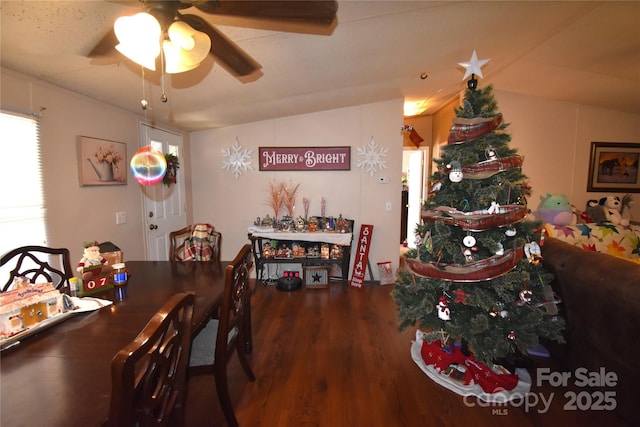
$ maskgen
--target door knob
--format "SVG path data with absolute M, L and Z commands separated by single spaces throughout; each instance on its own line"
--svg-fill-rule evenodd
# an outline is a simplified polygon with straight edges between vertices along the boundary
M 158 226 L 154 224 L 152 224 L 149 226 L 150 230 L 154 230 L 158 228 Z

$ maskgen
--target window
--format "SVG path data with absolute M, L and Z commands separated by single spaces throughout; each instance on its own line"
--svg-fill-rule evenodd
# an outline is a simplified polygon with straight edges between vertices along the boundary
M 0 146 L 4 161 L 0 169 L 0 181 L 2 188 L 2 196 L 0 202 L 0 255 L 16 247 L 28 245 L 46 245 L 46 213 L 43 196 L 39 133 L 39 125 L 36 117 L 1 110 L 0 115 Z

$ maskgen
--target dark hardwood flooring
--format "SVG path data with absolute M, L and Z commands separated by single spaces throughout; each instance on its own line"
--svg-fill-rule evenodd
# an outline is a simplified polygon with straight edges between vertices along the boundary
M 333 282 L 329 288 L 283 292 L 271 287 L 258 286 L 252 298 L 254 350 L 249 359 L 257 379 L 254 383 L 247 380 L 235 356 L 228 366 L 231 394 L 239 424 L 244 427 L 300 427 L 304 426 L 335 427 L 515 426 L 627 426 L 613 411 L 569 411 L 562 409 L 568 400 L 563 394 L 571 388 L 537 387 L 535 380 L 535 367 L 548 367 L 553 371 L 565 371 L 549 358 L 534 358 L 532 391 L 548 399 L 553 394 L 550 407 L 546 412 L 542 403 L 527 409 L 522 405 L 480 406 L 475 399 L 465 399 L 433 382 L 414 363 L 410 354 L 410 346 L 416 328 L 409 328 L 401 334 L 397 329 L 396 306 L 390 294 L 393 286 L 366 286 L 363 291 Z M 217 398 L 213 377 L 193 378 L 190 383 L 187 410 L 187 427 L 226 426 Z

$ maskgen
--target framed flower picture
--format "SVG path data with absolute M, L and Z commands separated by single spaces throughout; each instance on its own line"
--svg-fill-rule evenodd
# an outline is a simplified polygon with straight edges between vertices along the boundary
M 80 136 L 78 143 L 78 155 L 79 181 L 81 186 L 127 185 L 127 166 L 126 144 L 124 143 L 89 137 L 84 136 Z
M 640 192 L 640 175 L 638 170 L 640 157 L 640 143 L 633 143 L 592 142 L 591 147 L 588 182 L 587 187 L 587 192 Z

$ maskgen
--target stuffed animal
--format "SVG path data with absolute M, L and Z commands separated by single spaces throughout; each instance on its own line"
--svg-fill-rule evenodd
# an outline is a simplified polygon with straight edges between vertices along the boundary
M 589 222 L 610 222 L 617 225 L 621 225 L 625 226 L 629 224 L 629 220 L 622 217 L 621 211 L 623 207 L 621 199 L 617 196 L 610 195 L 597 200 L 593 199 L 588 201 L 585 213 Z
M 553 195 L 549 194 L 540 197 L 540 203 L 536 212 L 534 212 L 536 219 L 550 224 L 559 225 L 570 225 L 576 223 L 576 217 L 572 206 L 564 195 Z

